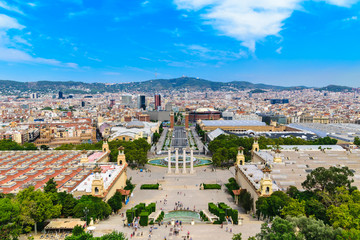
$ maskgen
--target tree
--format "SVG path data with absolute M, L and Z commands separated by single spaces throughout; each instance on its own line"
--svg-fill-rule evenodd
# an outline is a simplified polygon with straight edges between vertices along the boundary
M 241 205 L 247 213 L 248 212 L 253 208 L 253 198 L 252 198 L 250 193 L 246 191 L 241 191 L 240 195 L 239 196 L 239 201 Z
M 25 150 L 38 150 L 38 149 L 34 143 L 29 143 L 27 142 L 23 144 L 24 151 Z
M 334 193 L 335 189 L 338 187 L 345 186 L 349 189 L 353 180 L 348 178 L 354 176 L 353 172 L 347 167 L 338 168 L 336 167 L 330 167 L 328 170 L 323 167 L 319 167 L 314 170 L 309 174 L 307 176 L 306 180 L 302 184 L 303 187 L 308 190 L 321 191 L 326 191 L 330 193 L 330 194 Z
M 73 236 L 80 236 L 84 234 L 85 232 L 83 227 L 78 225 L 76 225 L 73 230 L 72 232 Z
M 24 148 L 22 146 L 15 142 L 11 140 L 0 140 L 0 151 L 15 150 L 24 150 Z
M 108 203 L 114 212 L 116 212 L 122 208 L 122 196 L 120 192 L 116 192 L 108 201 Z
M 287 218 L 288 221 L 292 223 L 298 228 L 300 233 L 306 238 L 304 239 L 319 240 L 336 240 L 338 236 L 342 235 L 342 230 L 338 228 L 336 229 L 328 225 L 325 225 L 323 221 L 305 217 L 306 216 L 301 216 L 303 217 L 299 217 Z
M 313 198 L 308 200 L 305 203 L 305 208 L 306 216 L 310 217 L 314 217 L 317 219 L 321 220 L 325 223 L 327 224 L 329 223 L 329 219 L 326 214 L 326 207 L 318 200 Z
M 37 233 L 37 223 L 42 222 L 50 218 L 59 216 L 61 211 L 61 205 L 54 205 L 50 197 L 46 194 L 40 190 L 36 190 L 33 186 L 25 189 L 19 192 L 16 197 L 19 203 L 20 208 L 21 212 L 20 217 L 21 221 L 25 224 L 34 225 L 36 235 Z
M 59 192 L 58 195 L 58 200 L 59 202 L 62 206 L 61 212 L 61 216 L 66 217 L 72 216 L 73 214 L 73 210 L 77 203 L 77 200 L 72 196 L 74 195 L 64 192 Z
M 127 239 L 123 233 L 114 231 L 114 232 L 104 235 L 101 237 L 96 237 L 98 238 L 93 237 L 93 235 L 89 233 L 83 233 L 79 235 L 76 235 L 72 234 L 72 236 L 66 237 L 65 240 L 127 240 Z
M 153 141 L 153 143 L 157 143 L 160 138 L 161 135 L 159 133 L 155 132 L 153 135 L 152 143 Z
M 80 198 L 73 210 L 74 216 L 74 217 L 79 218 L 85 218 L 84 208 L 85 209 L 86 207 L 89 211 L 87 215 L 89 217 L 95 220 L 99 219 L 101 220 L 106 218 L 110 215 L 112 211 L 111 207 L 107 203 L 103 202 L 101 198 L 96 197 L 89 195 L 85 195 Z
M 48 150 L 49 148 L 49 146 L 45 145 L 41 145 L 40 148 L 42 150 Z
M 290 217 L 304 216 L 305 214 L 305 201 L 303 201 L 299 202 L 299 201 L 291 198 L 287 205 L 285 205 L 281 211 L 281 215 L 284 216 L 292 216 Z
M 47 193 L 57 193 L 57 184 L 54 180 L 54 178 L 50 178 L 46 183 L 44 187 L 44 192 Z
M 6 240 L 15 239 L 20 235 L 21 231 L 21 227 L 19 223 L 19 219 L 20 209 L 18 203 L 8 198 L 0 198 L 0 239 Z
M 131 182 L 132 178 L 132 177 L 128 178 L 126 181 L 126 185 L 124 189 L 126 190 L 130 190 L 132 192 L 135 187 L 135 185 Z
M 256 235 L 256 239 L 261 240 L 280 240 L 284 239 L 289 240 L 302 240 L 305 238 L 300 234 L 295 232 L 295 225 L 287 220 L 276 217 L 272 223 L 271 226 L 267 223 L 262 224 L 260 233 Z
M 357 135 L 354 139 L 354 142 L 353 143 L 358 146 L 360 145 L 360 139 Z
M 271 196 L 266 198 L 264 197 L 260 197 L 256 203 L 257 212 L 258 218 L 262 215 L 262 216 L 270 218 L 270 219 L 276 216 L 280 216 L 281 214 L 282 209 L 290 202 L 291 198 L 287 195 L 281 191 L 277 191 L 271 194 Z
M 114 232 L 116 231 L 113 232 L 109 234 L 107 234 L 101 237 L 101 240 L 126 240 L 125 235 L 121 232 Z
M 352 229 L 351 229 L 346 231 L 347 230 L 342 231 L 342 235 L 340 236 L 338 236 L 337 240 L 350 240 L 348 239 L 355 240 L 360 239 L 360 230 Z
M 333 197 L 335 203 L 331 205 L 327 208 L 326 214 L 329 218 L 329 220 L 333 227 L 340 227 L 347 230 L 353 229 L 360 230 L 360 221 L 359 217 L 360 211 L 360 191 L 356 190 L 351 193 L 343 188 L 338 188 L 337 196 Z
M 234 234 L 232 238 L 232 240 L 242 240 L 242 233 L 237 233 L 239 234 Z

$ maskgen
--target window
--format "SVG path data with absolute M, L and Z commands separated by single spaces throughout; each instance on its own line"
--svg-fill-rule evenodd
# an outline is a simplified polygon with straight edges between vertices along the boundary
M 94 190 L 96 195 L 100 193 L 99 192 L 98 186 L 97 188 L 96 186 Z

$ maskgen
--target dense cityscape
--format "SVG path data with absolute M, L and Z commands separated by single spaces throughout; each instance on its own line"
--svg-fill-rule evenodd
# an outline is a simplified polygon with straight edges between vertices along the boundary
M 180 90 L 172 89 L 157 92 L 137 91 L 66 94 L 61 90 L 55 93 L 36 90 L 4 92 L 0 97 L 1 115 L 0 142 L 0 187 L 2 212 L 7 215 L 2 223 L 2 239 L 31 236 L 37 239 L 79 239 L 97 237 L 116 239 L 134 238 L 175 239 L 182 236 L 189 239 L 211 239 L 215 236 L 231 239 L 268 239 L 272 233 L 283 239 L 358 239 L 356 206 L 360 175 L 358 146 L 360 133 L 359 98 L 356 89 L 337 91 L 309 88 L 289 90 L 251 88 L 236 90 L 219 90 L 191 91 L 188 87 Z M 276 229 L 277 225 L 288 227 L 285 232 Z
M 360 0 L 90 0 L 0 0 L 0 240 L 310 240 L 360 240 L 360 20 Z

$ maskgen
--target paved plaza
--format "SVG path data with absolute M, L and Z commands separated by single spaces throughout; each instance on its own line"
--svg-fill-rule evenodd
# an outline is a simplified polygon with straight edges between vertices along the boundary
M 231 239 L 233 234 L 241 232 L 244 240 L 260 232 L 261 222 L 244 213 L 242 209 L 236 206 L 231 196 L 225 192 L 226 187 L 224 185 L 221 190 L 199 190 L 200 183 L 215 183 L 222 184 L 226 183 L 229 178 L 234 176 L 234 167 L 229 170 L 222 170 L 212 171 L 211 166 L 195 168 L 196 172 L 194 175 L 173 174 L 167 175 L 167 168 L 151 166 L 147 166 L 148 171 L 144 172 L 128 169 L 128 178 L 132 177 L 132 182 L 137 185 L 129 202 L 121 211 L 119 215 L 111 216 L 108 220 L 102 221 L 96 225 L 94 236 L 100 236 L 115 230 L 123 232 L 130 238 L 130 234 L 133 233 L 133 229 L 122 225 L 125 218 L 120 215 L 126 212 L 127 209 L 131 208 L 141 202 L 148 204 L 152 202 L 157 202 L 157 210 L 164 210 L 165 213 L 174 210 L 175 202 L 180 201 L 185 208 L 198 211 L 208 208 L 208 202 L 222 202 L 239 211 L 239 216 L 244 219 L 242 225 L 226 225 L 222 228 L 218 225 L 209 224 L 203 223 L 192 226 L 188 224 L 183 224 L 183 229 L 178 236 L 169 236 L 170 226 L 161 226 L 155 225 L 150 239 L 181 239 L 189 231 L 192 239 L 220 239 L 224 240 Z M 158 183 L 162 184 L 163 190 L 140 190 L 140 185 L 146 183 Z M 149 232 L 150 226 L 142 228 L 135 233 L 140 235 L 133 238 L 135 239 L 149 239 Z M 165 198 L 167 203 L 164 203 Z

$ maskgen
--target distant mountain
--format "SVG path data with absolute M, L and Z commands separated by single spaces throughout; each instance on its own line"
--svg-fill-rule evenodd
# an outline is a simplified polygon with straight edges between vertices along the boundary
M 353 88 L 345 86 L 333 85 L 328 85 L 328 86 L 320 88 L 318 88 L 315 90 L 323 91 L 340 92 L 352 91 L 353 89 Z
M 155 92 L 178 90 L 203 91 L 210 89 L 215 91 L 218 90 L 243 90 L 248 89 L 252 90 L 256 89 L 257 93 L 264 90 L 276 90 L 280 91 L 285 90 L 299 90 L 309 88 L 304 86 L 287 87 L 261 84 L 256 84 L 244 81 L 220 82 L 211 81 L 197 78 L 185 77 L 170 79 L 159 79 L 140 82 L 110 84 L 100 83 L 89 83 L 69 81 L 49 81 L 27 82 L 21 82 L 6 80 L 0 80 L 0 94 L 17 93 L 28 93 L 32 92 L 51 93 L 57 93 L 58 91 L 62 91 L 66 94 L 86 93 L 90 94 L 107 92 L 132 91 Z M 329 85 L 329 86 L 321 88 L 315 88 L 316 90 L 333 91 L 351 91 L 353 88 L 342 86 Z

